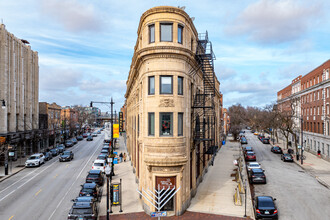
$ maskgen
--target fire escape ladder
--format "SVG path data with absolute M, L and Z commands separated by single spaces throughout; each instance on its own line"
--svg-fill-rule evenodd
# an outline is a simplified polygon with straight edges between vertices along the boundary
M 217 147 L 215 144 L 215 107 L 214 103 L 215 93 L 215 79 L 214 64 L 215 56 L 212 49 L 212 43 L 208 39 L 208 32 L 199 34 L 199 38 L 197 44 L 196 55 L 196 59 L 199 65 L 198 69 L 200 69 L 203 76 L 202 89 L 197 89 L 195 94 L 192 108 L 194 119 L 193 118 L 194 136 L 193 140 L 194 142 L 194 148 L 199 150 L 198 147 L 201 143 L 204 149 L 203 158 L 205 154 L 214 154 Z

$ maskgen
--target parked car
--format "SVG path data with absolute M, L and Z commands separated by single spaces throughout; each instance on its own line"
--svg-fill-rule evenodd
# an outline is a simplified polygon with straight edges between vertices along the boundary
M 100 195 L 101 195 L 99 186 L 95 183 L 83 183 L 85 184 L 81 185 L 82 187 L 81 192 L 80 190 L 79 196 L 93 196 L 98 202 L 99 200 Z
M 283 154 L 283 152 L 281 148 L 282 147 L 277 146 L 273 146 L 272 148 L 271 146 L 271 152 L 276 153 Z
M 93 132 L 92 135 L 92 137 L 97 137 L 97 133 L 95 132 Z
M 263 170 L 260 168 L 254 168 L 250 170 L 249 175 L 250 183 L 262 183 L 266 184 L 267 183 L 265 173 L 264 175 L 264 170 Z
M 104 173 L 105 172 L 106 162 L 105 160 L 96 160 L 93 162 L 92 169 L 93 170 L 100 170 Z
M 245 155 L 245 160 L 248 161 L 256 161 L 256 156 L 254 152 L 252 151 L 247 151 Z
M 61 144 L 56 147 L 58 151 L 58 153 L 62 153 L 65 149 L 65 146 L 62 144 Z
M 86 183 L 90 183 L 94 182 L 98 184 L 100 186 L 102 186 L 104 183 L 104 175 L 101 170 L 90 170 L 86 178 Z
M 76 138 L 72 138 L 71 141 L 72 141 L 74 145 L 78 143 L 78 140 Z
M 263 138 L 262 141 L 263 144 L 270 144 L 270 141 L 269 140 L 271 139 L 267 138 Z
M 72 141 L 73 140 L 66 140 L 65 143 L 65 147 L 67 147 L 68 148 L 73 146 L 74 145 Z
M 66 150 L 68 151 L 64 151 L 63 154 L 62 152 L 59 158 L 59 161 L 62 162 L 67 161 L 71 161 L 74 157 L 74 155 L 72 151 Z
M 45 152 L 43 153 L 45 158 L 44 157 L 45 161 L 48 161 L 54 157 L 52 156 L 51 152 Z
M 49 153 L 50 151 L 53 157 L 54 157 L 58 155 L 59 153 L 58 149 L 57 148 L 52 148 L 54 149 L 50 149 Z
M 102 149 L 100 153 L 103 154 L 109 155 L 109 151 L 106 149 Z
M 83 136 L 81 135 L 80 135 L 76 137 L 77 141 L 79 141 L 83 140 Z
M 45 158 L 43 154 L 41 153 L 37 153 L 32 155 L 27 159 L 25 163 L 25 167 L 28 167 L 39 166 L 44 163 L 45 163 Z
M 77 199 L 73 199 L 70 201 L 75 202 L 95 202 L 95 198 L 91 196 L 82 196 L 80 197 L 75 198 Z
M 68 215 L 68 219 L 90 219 L 92 220 L 97 219 L 98 215 L 98 210 L 97 203 L 85 202 L 74 202 L 71 209 L 70 210 Z
M 260 135 L 259 133 L 258 138 L 261 142 L 264 137 L 265 139 L 265 136 L 261 134 Z
M 99 130 L 98 129 L 97 134 L 101 134 L 101 130 Z
M 101 155 L 98 155 L 97 159 L 100 160 L 107 160 L 108 156 L 109 155 L 103 154 L 99 154 Z
M 83 135 L 83 138 L 87 138 L 88 137 L 87 133 L 83 133 L 82 137 Z
M 278 219 L 278 211 L 276 206 L 274 202 L 277 199 L 270 196 L 257 196 L 255 199 L 255 215 L 256 219 L 264 218 L 277 219 Z
M 248 144 L 247 139 L 244 137 L 242 137 L 241 140 L 241 144 Z
M 89 141 L 93 141 L 93 137 L 90 135 L 89 135 L 86 140 Z
M 285 153 L 287 154 L 282 154 L 281 156 L 281 160 L 285 161 L 284 162 L 288 161 L 293 162 L 293 156 L 290 154 Z
M 247 167 L 248 171 L 252 170 L 250 169 L 261 168 L 261 165 L 257 162 L 249 162 L 248 164 L 247 162 Z

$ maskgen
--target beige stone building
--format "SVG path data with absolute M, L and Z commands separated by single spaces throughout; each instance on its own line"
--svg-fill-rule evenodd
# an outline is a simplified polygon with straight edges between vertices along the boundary
M 12 151 L 13 150 L 17 152 L 15 153 L 21 155 L 29 154 L 33 152 L 39 151 L 39 144 L 40 136 L 38 124 L 39 116 L 39 107 L 38 103 L 39 87 L 39 77 L 38 54 L 37 52 L 31 50 L 31 48 L 26 40 L 16 38 L 15 36 L 7 31 L 4 24 L 0 24 L 0 99 L 5 101 L 5 108 L 0 108 L 0 136 L 6 138 L 6 142 L 1 147 L 2 151 L 1 155 L 5 155 L 4 161 L 7 161 L 7 157 L 8 143 Z
M 213 65 L 214 56 L 211 43 L 208 39 L 207 33 L 199 35 L 190 17 L 184 10 L 174 7 L 162 6 L 149 9 L 141 17 L 137 33 L 138 36 L 127 83 L 126 100 L 127 106 L 126 119 L 127 145 L 130 156 L 140 191 L 161 187 L 176 189 L 171 192 L 166 192 L 170 195 L 175 194 L 161 210 L 166 211 L 168 215 L 181 215 L 190 204 L 191 198 L 195 195 L 197 188 L 221 143 L 221 95 L 219 91 L 220 84 L 215 75 Z M 142 197 L 145 211 L 149 213 L 155 210 L 154 206 L 148 201 Z M 177 194 L 173 193 L 178 189 Z

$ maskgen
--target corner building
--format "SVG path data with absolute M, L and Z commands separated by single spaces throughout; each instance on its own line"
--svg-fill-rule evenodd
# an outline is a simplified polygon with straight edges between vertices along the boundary
M 150 8 L 141 17 L 138 29 L 138 36 L 127 82 L 127 90 L 125 96 L 127 105 L 126 120 L 127 146 L 140 191 L 150 189 L 167 188 L 179 190 L 161 210 L 167 211 L 167 215 L 182 215 L 190 204 L 191 199 L 195 194 L 198 186 L 207 170 L 208 166 L 212 163 L 216 152 L 220 145 L 221 126 L 220 113 L 222 99 L 219 90 L 220 84 L 215 75 L 213 65 L 214 55 L 212 51 L 212 46 L 208 39 L 207 33 L 198 35 L 197 31 L 189 15 L 180 8 L 165 6 Z M 149 201 L 142 197 L 145 213 L 157 211 Z

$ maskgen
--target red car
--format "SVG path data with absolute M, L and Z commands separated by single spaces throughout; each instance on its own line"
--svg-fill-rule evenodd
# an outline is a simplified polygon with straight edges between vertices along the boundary
M 247 151 L 245 155 L 245 160 L 248 161 L 256 161 L 256 156 L 254 152 L 252 151 Z

